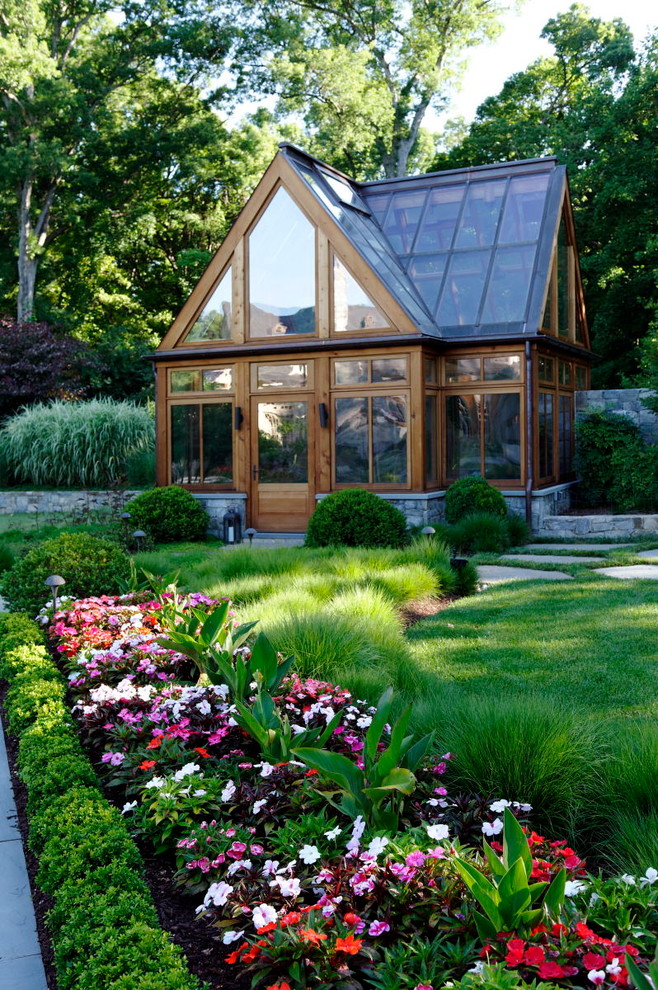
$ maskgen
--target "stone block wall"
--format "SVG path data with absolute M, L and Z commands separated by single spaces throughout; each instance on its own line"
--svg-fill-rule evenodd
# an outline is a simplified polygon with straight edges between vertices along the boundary
M 576 418 L 597 411 L 607 411 L 625 415 L 638 425 L 645 440 L 649 443 L 658 444 L 658 416 L 645 407 L 641 398 L 654 394 L 650 389 L 635 389 L 614 389 L 579 391 L 575 392 L 575 406 Z

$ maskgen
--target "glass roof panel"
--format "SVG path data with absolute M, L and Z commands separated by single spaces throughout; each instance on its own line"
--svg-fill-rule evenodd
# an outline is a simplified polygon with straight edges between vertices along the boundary
M 194 342 L 210 340 L 227 340 L 231 338 L 231 322 L 232 288 L 231 267 L 229 267 L 186 336 L 184 342 Z
M 387 212 L 391 197 L 390 194 L 380 194 L 380 195 L 367 196 L 367 203 L 376 219 L 381 224 Z
M 452 254 L 445 280 L 437 313 L 437 323 L 441 326 L 458 326 L 475 324 L 477 317 L 491 254 L 490 249 Z
M 496 251 L 490 280 L 481 319 L 481 323 L 495 323 L 522 322 L 525 317 L 531 278 L 536 252 L 536 244 L 517 247 L 501 247 Z
M 411 259 L 409 264 L 408 271 L 413 283 L 431 312 L 434 312 L 448 256 L 447 254 L 417 257 Z
M 481 247 L 490 246 L 494 241 L 507 181 L 503 180 L 471 182 L 469 187 L 463 213 L 455 241 L 455 248 Z
M 357 209 L 369 216 L 370 212 L 368 207 L 352 186 L 344 179 L 324 169 L 319 169 L 323 177 L 342 203 Z
M 411 251 L 415 236 L 427 195 L 427 189 L 421 189 L 412 191 L 396 193 L 392 198 L 392 202 L 384 223 L 384 232 L 395 250 L 402 255 Z
M 549 179 L 548 173 L 540 173 L 519 176 L 511 179 L 499 236 L 499 243 L 513 244 L 525 241 L 534 241 L 538 239 L 545 203 Z
M 440 250 L 448 250 L 451 246 L 455 227 L 465 189 L 465 184 L 435 188 L 430 193 L 427 207 L 415 246 L 415 251 L 419 253 Z

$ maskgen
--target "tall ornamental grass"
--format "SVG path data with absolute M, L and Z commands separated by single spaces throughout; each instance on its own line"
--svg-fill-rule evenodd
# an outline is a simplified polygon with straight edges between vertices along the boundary
M 147 457 L 154 447 L 154 421 L 150 410 L 129 402 L 104 398 L 81 402 L 66 402 L 58 400 L 29 407 L 9 419 L 0 430 L 0 449 L 14 479 L 19 482 L 42 486 L 91 487 L 105 488 L 125 479 L 127 461 L 142 453 Z

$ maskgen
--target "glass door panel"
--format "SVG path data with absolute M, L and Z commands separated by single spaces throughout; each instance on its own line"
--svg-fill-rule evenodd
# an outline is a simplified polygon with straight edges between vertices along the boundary
M 484 438 L 484 449 L 485 477 L 492 479 L 520 480 L 521 476 L 520 409 L 520 396 L 517 392 L 482 395 L 485 421 Z
M 373 479 L 374 483 L 403 484 L 407 483 L 407 416 L 406 401 L 404 397 L 374 396 L 372 400 L 373 438 Z
M 481 474 L 480 427 L 480 395 L 452 395 L 447 397 L 446 406 L 447 434 L 447 473 L 450 478 Z
M 337 484 L 369 483 L 369 440 L 368 399 L 359 397 L 347 397 L 335 399 L 335 477 Z
M 308 482 L 308 403 L 304 401 L 258 402 L 258 472 L 260 484 L 275 483 L 291 483 L 295 484 Z

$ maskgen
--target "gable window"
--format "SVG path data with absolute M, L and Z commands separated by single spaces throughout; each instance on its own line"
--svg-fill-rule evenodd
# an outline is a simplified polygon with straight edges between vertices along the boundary
M 185 343 L 192 343 L 210 340 L 230 340 L 232 335 L 231 327 L 232 319 L 232 271 L 230 266 L 226 271 L 185 338 Z
M 356 331 L 362 329 L 381 329 L 389 326 L 390 322 L 382 313 L 340 260 L 334 256 L 333 267 L 333 288 L 334 328 L 335 332 Z
M 248 237 L 249 334 L 253 338 L 314 333 L 316 328 L 315 301 L 315 232 L 313 227 L 286 191 L 280 186 Z

